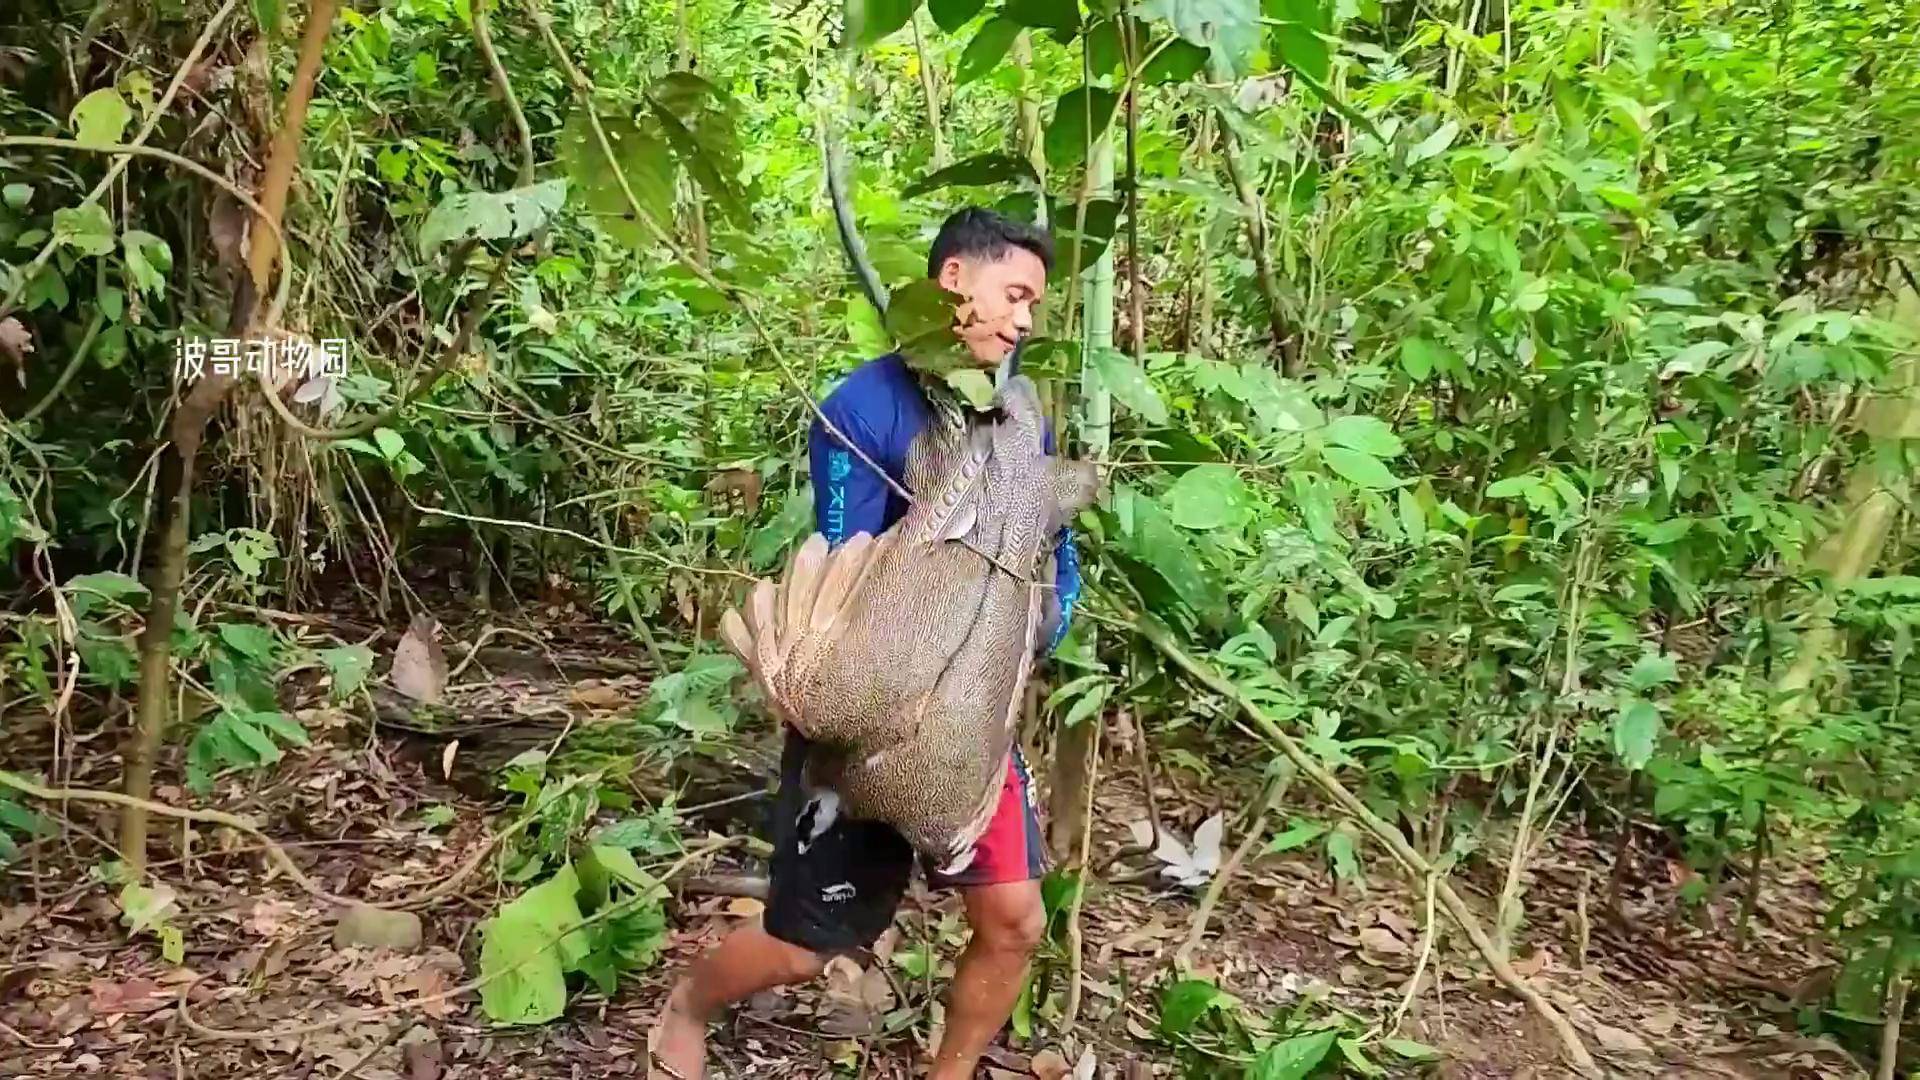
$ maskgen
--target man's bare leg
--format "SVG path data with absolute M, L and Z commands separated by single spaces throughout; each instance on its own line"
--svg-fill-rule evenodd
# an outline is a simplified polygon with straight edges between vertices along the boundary
M 968 887 L 961 890 L 972 935 L 957 964 L 955 977 L 948 996 L 945 1024 L 935 1060 L 926 1080 L 970 1080 L 984 1051 L 1009 1018 L 1019 995 L 1028 963 L 1046 928 L 1039 882 L 1027 881 Z
M 825 969 L 826 957 L 772 937 L 757 923 L 734 931 L 693 965 L 673 988 L 654 1032 L 652 1051 L 657 1063 L 671 1069 L 682 1080 L 700 1080 L 704 1076 L 707 1024 L 725 1007 L 771 987 L 813 980 Z M 650 1078 L 662 1075 L 656 1070 L 650 1070 Z

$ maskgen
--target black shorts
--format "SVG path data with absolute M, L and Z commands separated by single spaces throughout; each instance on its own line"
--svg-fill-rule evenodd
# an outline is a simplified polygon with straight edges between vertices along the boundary
M 869 948 L 891 923 L 911 877 L 916 855 L 908 841 L 889 825 L 840 817 L 801 853 L 798 839 L 811 829 L 811 812 L 801 775 L 808 742 L 789 729 L 782 757 L 780 786 L 772 808 L 771 834 L 774 848 L 763 927 L 775 938 L 822 954 Z M 1039 879 L 1047 872 L 1046 857 L 1029 773 L 1017 747 L 1013 750 L 999 803 L 967 869 L 946 877 L 923 865 L 930 887 L 949 888 Z

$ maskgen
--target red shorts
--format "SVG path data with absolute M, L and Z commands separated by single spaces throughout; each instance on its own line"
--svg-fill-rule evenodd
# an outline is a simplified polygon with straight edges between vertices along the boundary
M 1016 747 L 1010 755 L 998 803 L 987 827 L 976 844 L 972 862 L 958 874 L 949 877 L 938 874 L 929 860 L 922 860 L 922 867 L 929 885 L 938 888 L 1005 883 L 1039 879 L 1047 873 L 1046 852 L 1031 781 L 1024 759 Z

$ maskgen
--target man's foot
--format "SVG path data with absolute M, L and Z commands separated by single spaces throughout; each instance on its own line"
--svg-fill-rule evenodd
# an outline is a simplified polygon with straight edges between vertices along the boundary
M 685 1008 L 681 987 L 676 987 L 670 995 L 649 1038 L 650 1059 L 649 1080 L 703 1080 L 706 1049 L 706 1022 Z

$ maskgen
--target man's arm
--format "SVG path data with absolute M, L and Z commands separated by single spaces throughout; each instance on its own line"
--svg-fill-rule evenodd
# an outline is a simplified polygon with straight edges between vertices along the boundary
M 877 537 L 884 529 L 889 488 L 885 479 L 823 426 L 817 417 L 809 429 L 809 469 L 814 491 L 815 527 L 833 547 L 861 531 Z M 821 412 L 869 458 L 877 462 L 882 458 L 880 443 L 863 420 L 831 396 L 821 405 Z

